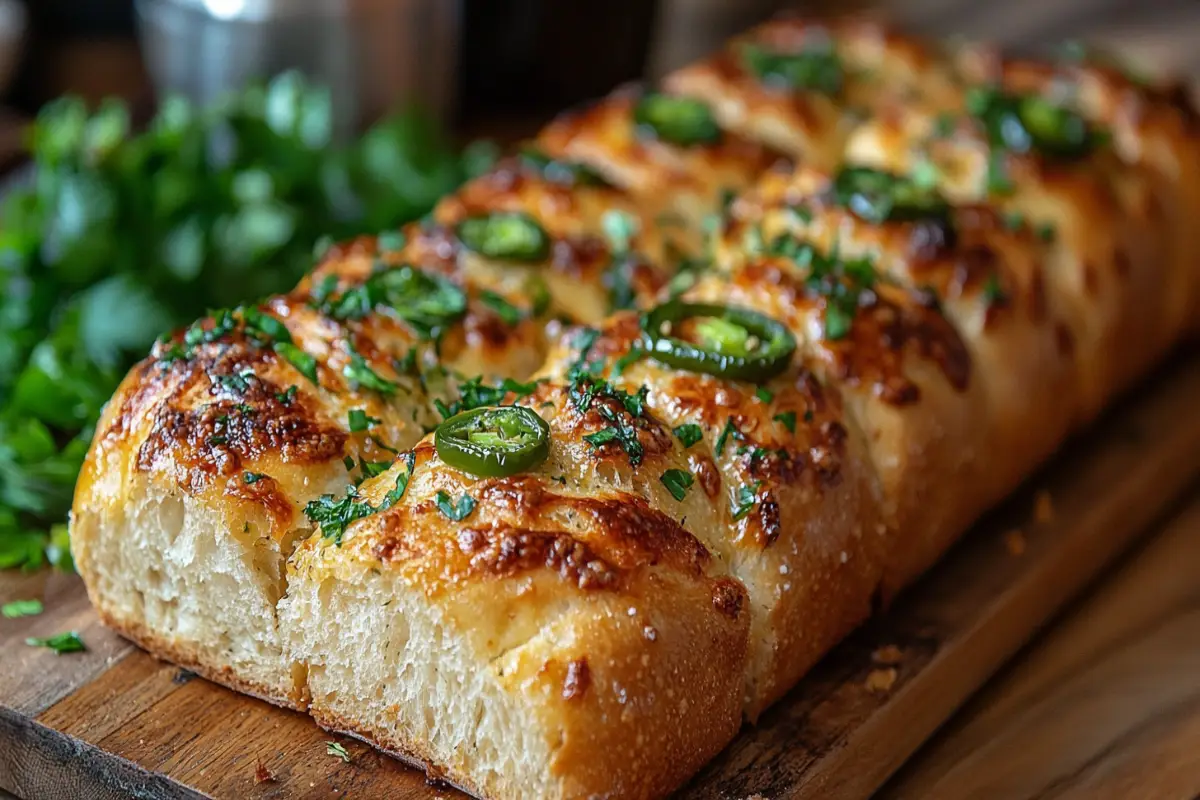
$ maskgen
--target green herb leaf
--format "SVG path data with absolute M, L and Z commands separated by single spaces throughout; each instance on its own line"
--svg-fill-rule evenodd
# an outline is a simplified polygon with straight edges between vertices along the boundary
M 993 272 L 989 277 L 983 288 L 983 297 L 985 304 L 989 307 L 1006 305 L 1009 301 L 1009 297 L 1002 285 L 998 273 Z
M 325 741 L 327 755 L 333 756 L 341 759 L 346 763 L 351 763 L 351 757 L 343 745 L 335 741 Z
M 796 413 L 792 410 L 774 415 L 773 419 L 783 425 L 790 433 L 794 434 L 796 427 Z
M 846 337 L 850 332 L 853 322 L 853 314 L 847 312 L 842 305 L 835 303 L 828 303 L 825 308 L 824 321 L 824 337 L 830 341 L 837 341 Z
M 348 412 L 348 425 L 350 432 L 355 433 L 364 431 L 375 425 L 380 424 L 382 420 L 368 415 L 364 409 L 353 409 Z
M 775 394 L 765 387 L 757 387 L 755 391 L 756 398 L 762 402 L 768 404 L 772 402 Z
M 28 638 L 24 641 L 28 646 L 49 648 L 54 651 L 56 655 L 86 651 L 87 648 L 77 632 L 72 631 L 45 638 Z
M 478 294 L 481 302 L 495 312 L 504 324 L 509 327 L 514 327 L 520 324 L 526 316 L 523 312 L 500 295 L 489 290 L 483 290 Z
M 317 363 L 315 358 L 294 344 L 283 342 L 279 342 L 274 345 L 274 350 L 313 384 L 319 386 L 317 370 Z
M 678 438 L 685 449 L 688 449 L 698 442 L 703 439 L 704 434 L 701 425 L 690 423 L 685 423 L 678 426 L 673 429 L 674 434 Z
M 439 490 L 435 497 L 435 502 L 440 511 L 450 519 L 457 522 L 461 521 L 471 514 L 476 506 L 476 501 L 470 496 L 466 494 L 461 495 L 457 500 L 452 501 L 450 496 L 443 490 Z
M 341 546 L 345 531 L 352 523 L 370 516 L 391 507 L 403 497 L 415 466 L 415 455 L 410 451 L 400 456 L 406 467 L 405 471 L 397 475 L 395 484 L 378 507 L 374 507 L 359 497 L 354 486 L 348 487 L 346 495 L 340 499 L 328 494 L 308 503 L 304 510 L 306 517 L 315 525 L 320 526 L 323 538 L 332 539 L 336 546 Z
M 510 379 L 506 379 L 496 386 L 492 386 L 485 382 L 481 375 L 460 383 L 457 388 L 458 399 L 449 405 L 440 400 L 435 400 L 434 405 L 443 419 L 447 419 L 459 413 L 481 407 L 500 405 L 508 394 L 512 393 L 517 398 L 529 396 L 537 390 L 538 381 L 523 383 Z
M 277 400 L 286 407 L 290 407 L 298 392 L 298 387 L 295 385 L 290 385 L 284 392 L 275 394 Z
M 668 469 L 661 475 L 660 479 L 663 484 L 677 501 L 682 501 L 685 497 L 689 488 L 694 484 L 694 478 L 690 473 L 677 469 Z
M 347 342 L 347 347 L 350 357 L 350 362 L 344 366 L 342 372 L 344 377 L 356 388 L 360 387 L 386 395 L 393 395 L 399 390 L 399 384 L 381 377 L 370 365 L 363 356 L 356 351 L 351 343 Z
M 252 472 L 247 471 L 243 473 L 243 480 L 245 484 L 253 484 L 258 482 L 267 477 L 265 474 Z
M 733 521 L 738 521 L 745 517 L 754 507 L 757 502 L 757 493 L 761 485 L 761 481 L 756 481 L 752 484 L 748 485 L 744 484 L 738 487 L 735 497 L 734 503 L 731 509 Z
M 819 40 L 811 43 L 799 52 L 779 52 L 754 44 L 742 45 L 741 56 L 748 69 L 766 84 L 789 90 L 811 90 L 830 95 L 840 93 L 844 80 L 844 73 L 841 61 L 829 40 Z
M 726 422 L 718 438 L 715 448 L 715 455 L 719 458 L 723 455 L 726 444 L 730 438 L 740 439 L 744 437 L 734 424 L 732 417 L 726 419 Z
M 5 618 L 11 619 L 15 618 L 40 615 L 44 609 L 43 603 L 39 600 L 35 599 L 29 599 L 27 600 L 17 600 L 6 603 L 0 606 L 0 613 Z

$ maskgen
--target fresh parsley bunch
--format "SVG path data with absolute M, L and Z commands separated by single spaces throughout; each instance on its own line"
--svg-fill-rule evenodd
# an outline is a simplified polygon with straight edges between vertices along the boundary
M 265 85 L 252 87 L 210 108 L 199 110 L 180 98 L 168 98 L 143 132 L 133 133 L 128 108 L 110 101 L 91 114 L 79 99 L 65 98 L 46 106 L 29 131 L 32 179 L 9 193 L 0 213 L 0 568 L 69 562 L 64 526 L 76 477 L 99 414 L 126 369 L 149 348 L 156 336 L 205 313 L 290 288 L 309 267 L 317 241 L 392 228 L 419 216 L 481 164 L 479 149 L 460 155 L 428 119 L 412 110 L 381 122 L 347 147 L 333 144 L 330 92 L 306 84 L 298 74 L 286 73 Z

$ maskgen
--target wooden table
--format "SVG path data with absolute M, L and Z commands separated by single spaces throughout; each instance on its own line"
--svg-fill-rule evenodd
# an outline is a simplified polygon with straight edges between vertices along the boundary
M 1200 796 L 1200 491 L 1193 491 L 1189 500 L 1159 526 L 1151 539 L 1028 648 L 899 772 L 878 796 L 887 800 L 958 798 L 1068 799 L 1143 798 L 1184 800 Z

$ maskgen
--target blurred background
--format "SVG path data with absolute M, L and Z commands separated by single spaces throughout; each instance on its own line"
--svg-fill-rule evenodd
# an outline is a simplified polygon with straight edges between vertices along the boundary
M 1115 48 L 1138 69 L 1200 72 L 1200 2 L 1193 0 L 800 0 L 106 0 L 0 0 L 0 567 L 69 566 L 65 520 L 76 475 L 100 410 L 129 365 L 145 354 L 156 336 L 212 310 L 292 287 L 326 240 L 392 228 L 426 213 L 438 197 L 490 164 L 501 144 L 531 133 L 554 113 L 629 80 L 657 76 L 713 49 L 728 36 L 785 7 L 814 13 L 879 12 L 917 33 L 977 36 L 1025 49 L 1076 36 Z
M 294 66 L 333 88 L 337 132 L 342 136 L 414 95 L 442 119 L 472 128 L 552 111 L 604 92 L 620 81 L 659 74 L 710 49 L 729 34 L 785 6 L 820 12 L 878 9 L 913 29 L 938 35 L 959 33 L 1026 45 L 1083 35 L 1124 46 L 1139 56 L 1179 69 L 1200 67 L 1200 5 L 1193 0 L 1017 0 L 1001 3 L 955 0 L 611 0 L 604 2 L 562 2 L 558 0 L 0 0 L 0 75 L 12 108 L 30 114 L 51 98 L 73 92 L 93 101 L 109 96 L 150 104 L 155 88 L 181 91 L 194 100 L 209 101 L 223 91 Z

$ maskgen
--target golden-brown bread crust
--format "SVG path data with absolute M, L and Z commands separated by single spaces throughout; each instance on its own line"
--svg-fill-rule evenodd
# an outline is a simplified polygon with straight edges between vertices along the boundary
M 289 567 L 291 589 L 282 614 L 284 620 L 335 618 L 339 595 L 367 574 L 394 587 L 395 597 L 418 595 L 473 655 L 472 668 L 486 667 L 489 685 L 513 698 L 538 698 L 528 712 L 550 756 L 537 774 L 538 796 L 588 796 L 655 797 L 677 785 L 720 749 L 739 725 L 749 617 L 744 587 L 720 574 L 707 550 L 674 519 L 638 496 L 599 487 L 603 472 L 574 472 L 560 484 L 557 473 L 577 463 L 577 443 L 555 436 L 550 459 L 538 469 L 515 477 L 475 479 L 442 462 L 427 439 L 415 449 L 411 473 L 403 463 L 361 486 L 361 498 L 377 505 L 401 476 L 410 476 L 401 501 L 347 529 L 340 547 L 318 534 L 301 544 Z M 450 755 L 446 742 L 420 742 L 391 730 L 366 729 L 366 734 L 440 764 L 454 781 L 474 785 L 486 795 L 512 796 L 512 784 L 493 774 L 480 782 L 461 772 L 469 754 Z M 346 702 L 370 703 L 370 686 L 357 698 L 329 689 L 339 669 L 325 662 L 310 678 L 313 712 L 335 720 Z M 476 504 L 451 534 L 435 497 L 471 496 Z M 307 656 L 315 664 L 332 657 L 315 651 Z M 415 621 L 410 618 L 404 635 L 411 638 Z M 297 648 L 313 647 L 306 637 Z M 376 635 L 391 636 L 386 626 Z
M 953 78 L 944 62 L 928 46 L 872 20 L 851 18 L 828 22 L 796 17 L 778 17 L 731 40 L 723 49 L 704 60 L 679 69 L 665 78 L 665 85 L 676 93 L 704 98 L 711 104 L 723 127 L 755 141 L 760 141 L 807 164 L 832 168 L 840 162 L 845 141 L 861 114 L 899 96 L 910 103 L 927 94 L 939 97 L 953 91 Z M 754 73 L 745 56 L 748 47 L 781 54 L 833 53 L 837 70 L 836 91 L 817 86 L 798 89 L 763 79 Z
M 703 438 L 688 447 L 673 434 L 658 448 L 677 454 L 673 460 L 657 459 L 647 436 L 643 484 L 632 474 L 626 484 L 688 520 L 688 527 L 750 593 L 751 661 L 746 680 L 746 715 L 752 719 L 776 699 L 835 642 L 864 620 L 880 578 L 885 542 L 874 476 L 867 465 L 867 445 L 845 411 L 840 395 L 802 367 L 793 368 L 760 386 L 672 369 L 647 358 L 633 360 L 616 375 L 615 367 L 640 343 L 640 323 L 634 313 L 613 316 L 591 342 L 587 357 L 601 378 L 630 393 L 647 386 L 647 413 L 665 429 L 697 424 Z M 673 466 L 697 477 L 682 502 L 665 494 L 657 477 Z M 561 346 L 552 353 L 542 374 L 563 378 L 582 355 L 577 348 Z M 551 395 L 543 391 L 523 402 L 538 408 Z M 601 453 L 620 465 L 625 455 L 615 448 Z M 556 437 L 578 435 L 565 428 L 553 427 Z M 747 503 L 741 491 L 749 490 L 752 501 Z
M 552 122 L 534 142 L 549 157 L 590 166 L 606 180 L 510 158 L 440 202 L 431 217 L 388 237 L 364 237 L 333 247 L 295 291 L 176 334 L 127 376 L 101 421 L 77 488 L 72 524 L 74 557 L 103 620 L 150 650 L 231 687 L 310 712 L 317 720 L 423 762 L 430 774 L 486 796 L 661 796 L 684 781 L 851 629 L 935 561 L 967 525 L 1147 368 L 1200 316 L 1200 140 L 1196 112 L 1171 89 L 1139 84 L 1108 65 L 1014 61 L 978 45 L 943 50 L 861 19 L 822 24 L 786 17 L 754 29 L 711 58 L 667 76 L 664 91 L 705 101 L 724 131 L 714 143 L 679 147 L 648 135 L 633 119 L 642 90 L 630 87 Z M 761 386 L 679 371 L 630 354 L 640 340 L 639 317 L 612 308 L 672 296 L 750 308 L 785 323 L 798 342 L 790 367 Z M 427 434 L 474 385 L 473 374 L 538 382 L 499 390 L 483 384 L 488 403 L 518 403 L 543 416 L 552 432 L 549 460 L 519 477 L 476 479 L 441 462 Z M 971 111 L 972 92 L 1001 90 L 1065 103 L 1103 136 L 1079 155 L 999 150 Z M 872 222 L 837 203 L 830 185 L 842 161 L 908 176 L 950 201 L 944 217 Z M 366 288 L 405 264 L 459 289 L 465 306 L 433 336 Z M 467 217 L 500 211 L 526 213 L 548 236 L 548 257 L 535 265 L 484 257 L 463 245 L 456 227 Z M 754 75 L 744 55 L 748 44 L 787 56 L 817 43 L 845 67 L 836 88 L 793 90 Z M 304 511 L 311 501 L 331 503 L 360 483 L 358 501 L 378 505 L 406 479 L 402 495 L 343 530 L 319 529 Z M 811 255 L 870 260 L 866 273 L 813 277 Z M 457 520 L 443 506 L 466 494 L 475 505 Z M 663 478 L 672 469 L 692 478 L 682 493 Z M 596 438 L 618 418 L 626 438 Z M 678 426 L 698 425 L 700 438 L 685 445 Z M 562 322 L 596 326 L 584 339 Z
M 626 189 L 656 217 L 677 218 L 694 230 L 701 230 L 706 217 L 720 207 L 724 195 L 746 189 L 761 172 L 781 158 L 777 151 L 727 132 L 716 143 L 685 146 L 671 144 L 640 132 L 634 120 L 634 111 L 644 92 L 636 87 L 626 87 L 612 93 L 602 101 L 562 115 L 541 131 L 536 141 L 539 146 L 553 156 L 587 163 L 618 185 Z
M 723 232 L 716 263 L 735 274 L 748 261 L 741 245 L 751 230 L 767 244 L 789 238 L 806 241 L 847 258 L 868 257 L 879 274 L 933 305 L 962 339 L 962 348 L 950 342 L 928 345 L 929 353 L 942 353 L 950 370 L 943 370 L 951 384 L 961 384 L 958 373 L 975 375 L 986 398 L 987 438 L 980 449 L 987 454 L 984 470 L 972 481 L 988 489 L 981 494 L 987 506 L 1009 493 L 1034 465 L 1056 449 L 1079 414 L 1079 394 L 1074 353 L 1069 341 L 1063 341 L 1068 319 L 1047 295 L 1044 279 L 1050 246 L 1027 220 L 1007 218 L 985 205 L 964 205 L 953 208 L 945 219 L 869 223 L 835 202 L 832 175 L 809 168 L 801 168 L 789 174 L 773 172 L 734 204 Z

